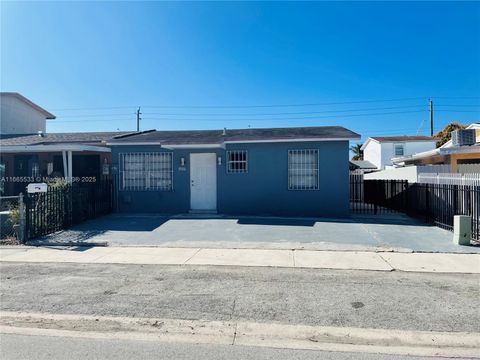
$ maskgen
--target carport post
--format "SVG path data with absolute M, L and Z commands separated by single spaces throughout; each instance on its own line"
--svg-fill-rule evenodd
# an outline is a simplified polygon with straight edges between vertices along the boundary
M 63 167 L 63 172 L 65 180 L 67 181 L 68 174 L 67 163 L 66 151 L 62 151 Z
M 72 167 L 72 151 L 68 151 L 68 183 L 72 183 L 73 170 Z

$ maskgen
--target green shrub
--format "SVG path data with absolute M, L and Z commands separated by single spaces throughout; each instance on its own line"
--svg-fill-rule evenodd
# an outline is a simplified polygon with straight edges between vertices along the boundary
M 21 216 L 20 211 L 18 207 L 11 207 L 9 213 L 9 220 L 12 224 L 13 225 L 19 224 Z

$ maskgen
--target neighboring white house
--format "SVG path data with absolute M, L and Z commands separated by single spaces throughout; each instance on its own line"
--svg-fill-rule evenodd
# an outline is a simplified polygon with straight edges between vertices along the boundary
M 436 148 L 435 140 L 433 138 L 425 136 L 393 136 L 389 137 L 369 137 L 366 142 L 362 145 L 361 149 L 363 152 L 363 159 L 370 162 L 375 165 L 377 169 L 382 170 L 393 165 L 392 158 L 415 154 L 426 151 L 432 150 Z
M 34 103 L 18 93 L 12 92 L 0 92 L 0 135 L 10 135 L 31 134 L 35 134 L 46 131 L 46 119 L 55 119 L 54 115 Z
M 415 154 L 401 156 L 391 159 L 396 166 L 418 166 L 426 169 L 435 166 L 449 167 L 449 171 L 437 171 L 441 173 L 445 172 L 460 173 L 480 173 L 480 123 L 473 123 L 464 130 L 458 130 L 452 133 L 452 137 L 456 140 L 450 140 L 439 148 L 429 151 L 419 152 Z
M 452 134 L 456 141 L 451 140 L 440 147 L 435 149 L 402 156 L 394 157 L 392 161 L 395 167 L 365 175 L 364 179 L 384 179 L 407 180 L 413 183 L 418 182 L 458 184 L 471 185 L 480 183 L 480 124 L 476 123 L 468 126 L 469 134 Z

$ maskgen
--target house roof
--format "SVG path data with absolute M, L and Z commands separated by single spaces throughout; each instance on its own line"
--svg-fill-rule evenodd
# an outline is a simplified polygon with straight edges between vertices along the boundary
M 11 146 L 40 145 L 44 145 L 64 143 L 75 143 L 92 144 L 104 142 L 116 136 L 123 136 L 128 134 L 132 134 L 132 132 L 80 132 L 76 133 L 45 133 L 41 135 L 36 134 L 28 135 L 0 135 L 0 146 Z
M 360 150 L 364 150 L 369 143 L 373 140 L 379 143 L 384 142 L 417 142 L 430 141 L 434 141 L 436 140 L 432 137 L 426 136 L 377 136 L 373 137 L 369 137 L 362 146 Z
M 284 128 L 249 129 L 240 129 L 224 130 L 214 130 L 172 131 L 161 131 L 151 130 L 140 132 L 89 132 L 67 133 L 50 133 L 26 135 L 0 135 L 0 146 L 14 146 L 47 145 L 72 143 L 83 144 L 106 144 L 153 143 L 164 145 L 222 144 L 226 142 L 245 142 L 253 141 L 258 142 L 269 141 L 324 140 L 357 139 L 361 136 L 343 127 L 332 126 L 328 127 Z
M 323 127 L 303 127 L 281 128 L 264 128 L 213 130 L 164 131 L 153 131 L 136 134 L 120 138 L 117 137 L 110 140 L 106 143 L 111 145 L 129 143 L 158 143 L 162 145 L 184 145 L 213 144 L 215 145 L 232 142 L 261 142 L 284 141 L 343 140 L 359 139 L 360 135 L 343 127 L 337 126 L 325 126 Z
M 18 99 L 31 107 L 44 115 L 46 119 L 54 119 L 57 117 L 56 116 L 46 110 L 33 102 L 22 95 L 16 92 L 0 92 L 0 97 L 4 97 L 5 96 L 10 97 L 14 97 Z
M 376 136 L 371 138 L 379 142 L 397 142 L 397 141 L 401 142 L 408 141 L 433 141 L 435 140 L 431 137 L 427 136 L 388 136 L 378 137 Z
M 359 169 L 377 169 L 377 167 L 369 161 L 365 160 L 350 160 L 350 163 Z

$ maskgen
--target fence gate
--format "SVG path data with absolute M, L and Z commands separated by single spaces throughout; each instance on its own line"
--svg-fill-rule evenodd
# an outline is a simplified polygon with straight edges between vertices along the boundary
M 350 208 L 353 213 L 366 214 L 392 213 L 399 212 L 406 212 L 408 205 L 408 182 L 403 180 L 364 180 L 363 174 L 355 173 L 350 173 Z
M 95 218 L 112 212 L 112 184 L 110 180 L 105 182 L 86 184 L 75 184 L 53 188 L 49 187 L 48 191 L 44 193 L 34 193 L 25 195 L 26 215 L 26 238 L 31 239 L 50 234 L 63 229 L 66 229 L 73 225 L 78 224 L 86 220 Z

